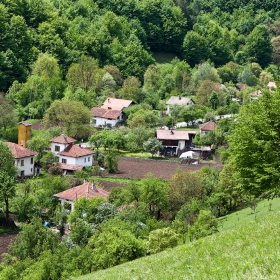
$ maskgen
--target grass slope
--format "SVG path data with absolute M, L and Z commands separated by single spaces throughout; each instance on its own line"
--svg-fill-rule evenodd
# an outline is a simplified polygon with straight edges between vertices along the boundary
M 176 247 L 157 254 L 146 257 L 105 270 L 98 271 L 92 274 L 72 279 L 82 280 L 97 279 L 116 280 L 135 279 L 133 280 L 148 279 L 195 279 L 220 280 L 229 279 L 234 280 L 245 279 L 249 280 L 266 279 L 280 279 L 280 223 L 279 200 L 274 200 L 271 212 L 264 206 L 262 217 L 253 215 L 244 209 L 238 214 L 241 218 L 241 213 L 251 218 L 251 221 L 247 220 L 240 226 L 236 226 L 234 222 L 229 223 L 228 227 L 236 227 L 233 229 L 224 231 L 188 244 Z M 235 214 L 228 215 L 228 221 L 232 221 Z

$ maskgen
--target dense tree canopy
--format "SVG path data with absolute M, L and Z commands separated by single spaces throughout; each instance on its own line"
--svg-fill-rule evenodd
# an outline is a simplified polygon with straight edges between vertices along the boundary
M 279 123 L 278 112 L 280 96 L 280 91 L 275 92 L 266 92 L 259 101 L 252 102 L 241 109 L 238 120 L 229 141 L 231 154 L 236 172 L 238 173 L 239 182 L 245 190 L 253 194 L 258 195 L 270 191 L 279 194 L 279 175 L 278 168 L 279 164 L 278 147 L 280 142 L 279 135 Z

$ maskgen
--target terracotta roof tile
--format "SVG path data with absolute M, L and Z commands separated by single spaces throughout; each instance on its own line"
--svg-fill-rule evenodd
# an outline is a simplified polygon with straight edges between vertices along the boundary
M 51 142 L 62 144 L 68 144 L 68 143 L 70 144 L 75 142 L 78 141 L 74 139 L 63 134 L 59 136 L 54 138 L 50 139 L 50 143 Z
M 59 163 L 61 169 L 66 170 L 73 170 L 71 171 L 81 170 L 85 167 L 82 165 L 71 164 Z
M 10 148 L 14 157 L 17 158 L 21 158 L 33 156 L 37 155 L 37 152 L 35 152 L 19 145 L 11 142 L 6 142 Z
M 210 122 L 207 122 L 203 124 L 199 125 L 200 130 L 206 131 L 210 131 L 214 130 L 217 126 L 218 125 L 214 122 L 212 121 L 208 121 Z
M 108 109 L 106 108 L 111 107 L 112 109 L 116 109 L 121 110 L 124 108 L 129 107 L 133 102 L 132 100 L 128 100 L 112 98 L 107 98 L 103 104 L 102 108 Z
M 81 197 L 85 197 L 89 199 L 96 197 L 101 197 L 106 198 L 109 196 L 109 192 L 99 187 L 95 186 L 95 183 L 86 182 L 83 184 L 78 186 L 56 194 L 53 196 L 55 197 L 66 200 L 71 201 L 75 201 L 79 198 Z
M 189 140 L 189 134 L 196 134 L 196 131 L 188 131 L 170 130 L 158 130 L 156 131 L 157 139 L 160 140 Z
M 109 109 L 101 108 L 97 107 L 93 107 L 95 108 L 92 108 L 92 113 L 95 117 L 99 117 L 109 119 L 117 119 L 119 115 L 120 115 L 122 111 L 121 110 Z
M 62 152 L 58 153 L 58 155 L 72 157 L 76 158 L 79 157 L 90 155 L 94 154 L 94 152 L 90 150 L 84 148 L 78 147 L 80 146 L 73 144 L 71 144 L 67 146 Z

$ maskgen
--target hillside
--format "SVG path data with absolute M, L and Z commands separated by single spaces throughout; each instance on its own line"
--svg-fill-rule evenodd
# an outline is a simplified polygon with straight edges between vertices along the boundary
M 280 241 L 279 214 L 279 210 L 275 211 L 268 211 L 266 216 L 252 221 L 230 230 L 225 231 L 200 240 L 165 251 L 161 253 L 150 256 L 112 268 L 74 279 L 78 280 L 99 279 L 104 279 L 108 280 L 113 279 L 187 279 L 248 279 L 279 279 L 279 265 L 280 255 L 277 247 Z

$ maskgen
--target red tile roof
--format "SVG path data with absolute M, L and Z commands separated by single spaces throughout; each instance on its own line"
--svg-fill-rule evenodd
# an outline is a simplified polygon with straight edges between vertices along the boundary
M 88 182 L 84 182 L 84 184 L 78 186 L 56 194 L 53 196 L 58 198 L 63 199 L 70 201 L 75 201 L 79 198 L 81 197 L 85 197 L 89 199 L 96 197 L 101 197 L 106 198 L 109 196 L 109 192 L 99 187 L 98 187 L 94 185 L 96 184 Z
M 112 109 L 108 109 L 96 107 L 92 108 L 92 113 L 95 117 L 99 117 L 109 119 L 117 119 L 119 115 L 120 115 L 122 111 L 120 110 Z
M 111 98 L 107 98 L 103 104 L 104 105 L 100 108 L 104 108 L 107 109 L 109 107 L 113 109 L 122 110 L 122 109 L 130 106 L 133 102 L 132 100 L 128 100 L 112 98 L 110 97 Z
M 205 123 L 200 125 L 199 126 L 200 130 L 205 131 L 210 131 L 214 130 L 217 126 L 217 124 L 215 122 L 211 121 Z
M 59 136 L 51 139 L 50 142 L 52 142 L 62 144 L 70 144 L 75 142 L 78 141 L 74 139 L 63 134 Z
M 19 145 L 11 142 L 6 142 L 10 148 L 12 153 L 15 158 L 21 158 L 33 156 L 37 155 L 37 152 L 35 152 Z
M 94 152 L 90 150 L 86 149 L 74 144 L 71 144 L 69 145 L 61 152 L 57 154 L 59 155 L 71 157 L 76 157 L 74 158 L 85 156 L 94 154 Z
M 189 140 L 189 134 L 196 134 L 196 131 L 188 131 L 170 130 L 165 130 L 161 129 L 163 130 L 158 130 L 156 131 L 157 139 L 160 140 Z
M 59 164 L 61 169 L 66 170 L 76 171 L 77 170 L 81 170 L 85 167 L 82 165 L 71 164 L 59 163 Z

